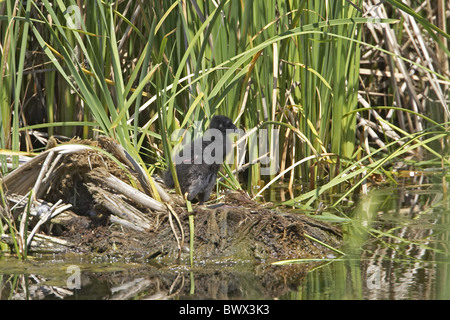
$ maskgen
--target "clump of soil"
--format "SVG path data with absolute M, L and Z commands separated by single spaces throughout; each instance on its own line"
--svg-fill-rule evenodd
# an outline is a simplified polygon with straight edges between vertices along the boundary
M 40 230 L 51 236 L 67 241 L 66 251 L 88 253 L 100 258 L 148 261 L 154 259 L 170 262 L 189 259 L 189 214 L 194 216 L 194 260 L 199 261 L 249 261 L 260 260 L 269 261 L 299 258 L 315 258 L 322 257 L 329 253 L 328 249 L 307 238 L 305 234 L 334 247 L 339 246 L 341 233 L 337 228 L 301 214 L 285 212 L 265 207 L 253 201 L 243 192 L 228 192 L 222 203 L 211 207 L 194 205 L 194 212 L 188 213 L 183 202 L 178 201 L 176 196 L 168 196 L 161 186 L 156 186 L 164 200 L 159 201 L 152 187 L 158 184 L 142 177 L 142 172 L 113 140 L 103 139 L 97 142 L 83 140 L 76 143 L 103 149 L 121 161 L 121 165 L 99 150 L 90 148 L 74 152 L 56 150 L 60 156 L 57 163 L 53 162 L 38 192 L 40 199 L 52 203 L 60 200 L 73 206 L 46 224 L 52 227 Z M 28 176 L 29 180 L 22 180 L 21 188 L 15 183 L 17 177 L 5 178 L 3 182 L 9 195 L 24 193 L 27 189 L 23 187 L 24 181 L 29 181 L 29 188 L 33 187 L 40 171 L 46 169 L 46 157 L 41 155 L 33 159 L 34 163 L 23 169 L 19 176 Z
M 230 193 L 225 198 L 225 204 L 215 209 L 210 209 L 204 206 L 194 208 L 195 243 L 194 248 L 194 260 L 199 261 L 217 261 L 222 262 L 263 260 L 270 261 L 299 258 L 314 258 L 323 257 L 330 251 L 305 237 L 305 233 L 323 242 L 335 247 L 339 246 L 340 231 L 336 228 L 315 220 L 304 215 L 284 213 L 262 207 L 256 203 L 252 202 L 252 207 L 227 205 L 227 198 L 243 198 L 242 204 L 251 200 L 243 193 Z M 100 223 L 86 217 L 74 218 L 67 230 L 63 233 L 63 237 L 73 243 L 77 243 L 76 250 L 94 253 L 107 257 L 124 258 L 135 260 L 158 258 L 167 261 L 174 261 L 179 258 L 189 260 L 189 214 L 185 208 L 177 206 L 176 211 L 181 224 L 171 228 L 168 213 L 155 216 L 153 227 L 142 232 L 111 223 L 107 219 Z M 184 233 L 184 243 L 178 244 L 177 239 L 181 243 L 181 227 Z

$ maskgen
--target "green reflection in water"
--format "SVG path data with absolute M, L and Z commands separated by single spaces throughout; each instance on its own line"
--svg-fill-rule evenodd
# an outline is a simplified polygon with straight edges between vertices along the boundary
M 344 235 L 343 246 L 339 249 L 347 254 L 310 272 L 296 294 L 290 298 L 316 299 L 450 299 L 450 256 L 449 251 L 450 219 L 449 198 L 438 185 L 413 185 L 408 187 L 373 191 L 368 195 L 361 198 L 350 220 L 343 225 Z

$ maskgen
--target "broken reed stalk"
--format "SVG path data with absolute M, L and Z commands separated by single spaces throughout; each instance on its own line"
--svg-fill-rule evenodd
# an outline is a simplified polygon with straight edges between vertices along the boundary
M 73 247 L 75 245 L 68 241 L 51 236 L 46 235 L 42 234 L 35 234 L 33 239 L 29 245 L 28 252 L 53 253 L 63 252 L 67 251 L 69 247 Z M 18 254 L 19 261 L 26 257 L 21 255 L 17 242 L 17 237 L 14 236 L 14 234 L 2 234 L 0 238 L 2 242 L 5 242 L 8 246 L 13 246 Z
M 323 246 L 340 255 L 345 256 L 345 253 L 323 242 L 305 233 L 303 233 L 303 236 Z
M 178 216 L 171 206 L 170 204 L 166 203 L 166 207 L 168 208 L 169 214 L 169 220 L 172 231 L 174 233 L 178 248 L 178 255 L 177 259 L 181 258 L 181 252 L 182 248 L 184 245 L 184 231 L 180 220 Z M 181 232 L 181 242 L 178 238 L 177 233 L 173 224 L 172 217 L 172 216 L 175 217 Z
M 116 177 L 103 170 L 94 170 L 89 173 L 89 177 L 105 186 L 112 189 L 134 201 L 143 205 L 153 210 L 162 212 L 165 211 L 164 205 L 129 185 L 124 182 Z
M 195 232 L 194 217 L 193 212 L 192 205 L 190 201 L 186 199 L 187 210 L 189 215 L 189 219 L 190 239 L 190 266 L 193 267 L 194 265 L 194 246 Z
M 49 221 L 58 215 L 66 210 L 67 210 L 73 206 L 71 204 L 67 204 L 62 206 L 58 208 L 58 207 L 62 202 L 61 198 L 57 203 L 56 203 L 50 208 L 49 208 L 47 212 L 43 214 L 38 222 L 33 229 L 29 234 L 27 240 L 27 247 L 29 247 L 32 242 L 34 236 L 39 229 L 41 225 Z

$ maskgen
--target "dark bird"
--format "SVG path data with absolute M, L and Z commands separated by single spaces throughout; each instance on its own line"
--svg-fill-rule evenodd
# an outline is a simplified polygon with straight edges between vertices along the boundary
M 187 193 L 187 198 L 190 202 L 197 197 L 200 204 L 208 200 L 216 182 L 217 176 L 221 166 L 227 155 L 231 150 L 231 142 L 227 134 L 233 133 L 237 128 L 228 117 L 220 115 L 212 117 L 208 130 L 204 132 L 203 136 L 185 145 L 182 151 L 184 155 L 188 154 L 182 161 L 175 159 L 175 165 L 178 179 L 183 195 Z M 163 179 L 166 186 L 170 188 L 174 188 L 174 181 L 170 169 L 163 173 Z

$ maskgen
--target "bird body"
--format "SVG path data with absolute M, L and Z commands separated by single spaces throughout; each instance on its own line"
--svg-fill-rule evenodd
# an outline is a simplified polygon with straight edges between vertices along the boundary
M 231 143 L 227 135 L 237 129 L 229 118 L 221 115 L 212 117 L 209 128 L 201 137 L 186 145 L 182 150 L 184 153 L 189 152 L 189 156 L 183 156 L 180 161 L 175 161 L 175 165 L 178 179 L 182 193 L 187 195 L 187 200 L 192 201 L 197 197 L 200 204 L 208 200 L 216 182 L 218 172 L 226 156 L 231 150 Z M 163 175 L 163 179 L 167 187 L 174 188 L 174 183 L 171 171 L 167 170 Z

